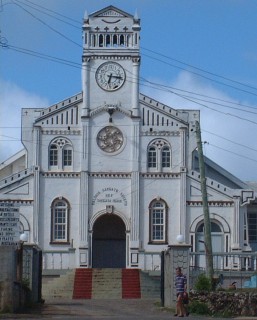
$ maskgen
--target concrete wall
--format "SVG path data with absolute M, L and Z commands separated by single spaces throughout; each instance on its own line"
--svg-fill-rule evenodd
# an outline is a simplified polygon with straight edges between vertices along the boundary
M 163 269 L 164 273 L 164 306 L 169 307 L 176 308 L 176 288 L 175 284 L 176 270 L 177 267 L 181 267 L 183 274 L 187 276 L 187 280 L 189 281 L 189 253 L 190 245 L 182 244 L 174 245 L 169 246 L 169 249 L 164 252 L 164 265 Z
M 16 280 L 16 261 L 15 246 L 0 246 L 0 271 L 1 269 L 0 276 L 0 312 L 5 311 L 14 311 L 14 283 Z

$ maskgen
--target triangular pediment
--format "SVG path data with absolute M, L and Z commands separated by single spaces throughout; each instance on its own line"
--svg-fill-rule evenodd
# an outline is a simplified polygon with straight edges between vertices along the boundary
M 131 113 L 130 111 L 123 108 L 122 108 L 121 104 L 117 103 L 115 104 L 104 104 L 95 109 L 90 112 L 90 116 L 92 117 L 103 112 L 105 112 L 109 113 L 109 109 L 112 109 L 112 112 L 120 112 L 127 116 L 127 117 L 131 117 Z
M 26 183 L 17 187 L 13 188 L 4 194 L 20 195 L 28 195 L 29 193 L 29 183 Z
M 151 125 L 175 127 L 179 128 L 182 125 L 188 125 L 188 120 L 183 112 L 179 110 L 170 107 L 156 100 L 146 96 L 140 93 L 140 108 L 144 119 L 145 125 Z
M 209 200 L 213 201 L 214 200 L 223 201 L 227 201 L 232 199 L 233 197 L 233 191 L 229 188 L 223 185 L 222 185 L 216 181 L 207 178 L 206 181 L 207 195 Z M 202 198 L 201 185 L 200 176 L 199 172 L 193 171 L 187 173 L 188 181 L 187 187 L 188 189 L 188 194 L 191 200 L 195 199 L 199 199 Z
M 190 186 L 190 195 L 193 196 L 202 196 L 202 192 L 199 184 L 199 188 L 195 186 Z M 208 195 L 207 193 L 208 197 L 212 197 L 212 194 L 208 193 Z
M 121 10 L 116 7 L 113 6 L 109 6 L 96 12 L 90 15 L 90 17 L 117 17 L 123 18 L 132 17 L 131 15 Z

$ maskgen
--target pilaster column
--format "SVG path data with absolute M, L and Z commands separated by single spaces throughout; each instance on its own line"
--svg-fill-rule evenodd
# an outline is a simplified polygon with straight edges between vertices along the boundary
M 139 119 L 134 119 L 133 128 L 133 132 L 132 134 L 134 143 L 132 151 L 132 164 L 131 187 L 131 247 L 138 248 L 139 246 L 139 206 L 140 188 L 139 183 L 140 185 L 139 168 L 139 147 L 140 149 L 139 133 L 140 129 L 139 124 Z
M 82 118 L 82 144 L 81 149 L 82 147 L 81 158 L 81 166 L 80 189 L 80 202 L 79 223 L 80 243 L 80 247 L 88 247 L 88 214 L 89 206 L 88 202 L 89 184 L 88 170 L 89 162 L 89 155 L 88 157 L 89 149 L 89 118 Z
M 88 171 L 89 161 L 89 155 L 88 157 L 89 151 L 89 118 L 83 118 L 82 120 L 81 118 L 82 126 L 82 136 L 81 143 L 82 141 L 81 151 L 82 149 L 81 158 L 81 171 Z
M 231 246 L 233 250 L 240 250 L 240 215 L 239 217 L 240 211 L 240 197 L 236 196 L 234 198 L 234 214 L 233 233 L 233 237 L 232 241 L 233 241 Z
M 80 247 L 88 247 L 88 208 L 89 210 L 88 203 L 88 173 L 83 171 L 81 172 L 80 185 L 80 202 L 79 223 L 79 227 L 80 243 Z
M 34 198 L 33 205 L 33 243 L 38 244 L 39 242 L 39 237 L 38 233 L 39 227 L 39 221 L 40 203 L 39 190 L 40 174 L 39 167 L 35 166 L 34 169 L 34 179 L 33 200 Z
M 82 85 L 83 95 L 83 99 L 82 116 L 88 116 L 90 107 L 90 93 L 89 95 L 90 89 L 90 58 L 88 57 L 83 57 L 82 70 Z
M 37 126 L 33 126 L 33 164 L 34 166 L 38 166 L 40 165 L 39 161 L 40 157 L 40 151 L 41 133 L 41 127 Z
M 42 129 L 38 126 L 34 126 L 33 131 L 33 167 L 34 175 L 33 196 L 33 200 L 34 198 L 33 205 L 33 243 L 38 244 L 39 242 L 39 237 L 38 233 L 39 227 L 39 223 L 40 201 L 39 191 L 40 177 L 40 169 L 39 165 L 40 153 L 40 148 L 41 134 L 40 129 Z
M 181 127 L 180 130 L 180 157 L 181 161 L 180 174 L 180 220 L 179 233 L 183 235 L 187 241 L 186 236 L 186 185 L 186 171 L 187 173 L 186 166 L 186 132 L 187 128 L 185 127 Z
M 131 183 L 131 247 L 139 247 L 139 172 L 132 172 Z
M 139 116 L 139 71 L 140 61 L 140 57 L 137 57 L 132 59 L 133 64 L 132 67 L 132 108 L 133 116 Z

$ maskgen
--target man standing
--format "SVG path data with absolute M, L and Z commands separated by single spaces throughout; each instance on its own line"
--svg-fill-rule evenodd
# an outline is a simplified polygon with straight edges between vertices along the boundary
M 176 270 L 176 276 L 175 281 L 177 296 L 176 312 L 175 316 L 184 317 L 184 315 L 185 313 L 188 317 L 188 312 L 186 312 L 183 302 L 184 294 L 186 294 L 187 286 L 187 279 L 185 275 L 183 275 L 180 267 L 177 267 Z

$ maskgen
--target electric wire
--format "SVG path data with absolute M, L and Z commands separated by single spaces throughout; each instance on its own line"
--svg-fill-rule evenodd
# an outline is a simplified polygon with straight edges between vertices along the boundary
M 199 68 L 193 66 L 167 56 L 158 53 L 159 56 L 162 56 L 183 64 L 189 66 L 189 67 L 197 69 L 202 72 L 206 72 L 207 73 L 224 79 L 250 88 L 256 90 L 256 88 L 239 82 L 233 80 L 225 77 L 221 76 L 215 74 Z M 220 112 L 203 104 L 200 104 L 193 100 L 193 99 L 201 101 L 215 104 L 223 106 L 225 105 L 214 103 L 214 102 L 202 100 L 198 98 L 194 98 L 179 94 L 168 90 L 168 91 L 181 97 L 182 98 L 202 106 L 208 108 L 217 112 Z M 61 59 L 57 60 L 53 59 L 52 61 L 66 64 L 69 66 L 71 66 L 79 68 L 79 64 L 75 64 L 68 61 L 69 60 Z M 221 112 L 222 113 L 231 116 L 247 121 L 257 124 L 257 122 L 237 116 L 233 114 Z M 49 25 L 45 23 L 40 19 L 36 17 L 27 10 L 23 8 L 21 8 L 30 14 L 36 19 L 51 28 Z M 67 40 L 74 42 L 73 41 L 62 34 L 59 34 L 59 32 L 53 28 L 52 31 L 57 32 L 60 36 L 64 36 Z M 234 109 L 246 112 L 247 111 L 237 108 L 230 107 L 231 108 Z M 149 50 L 144 48 L 142 49 L 147 50 L 150 52 L 157 54 L 157 53 L 152 50 Z M 45 58 L 51 60 L 50 56 L 46 57 L 48 55 L 45 55 Z M 247 93 L 254 94 L 253 93 L 243 90 L 243 91 Z M 74 43 L 77 45 L 81 47 L 81 45 L 77 43 Z M 158 86 L 159 84 L 150 83 L 153 85 L 157 85 Z M 185 69 L 186 71 L 190 72 L 192 72 L 186 69 Z M 165 64 L 167 62 L 161 61 Z M 152 59 L 156 59 L 156 58 L 151 57 Z M 224 106 L 228 108 L 229 108 L 229 106 Z M 26 0 L 26 1 L 31 2 L 31 1 Z M 37 56 L 35 52 L 34 54 L 36 56 Z M 241 90 L 242 89 L 236 88 L 237 89 Z M 158 61 L 161 59 L 157 59 L 157 60 Z M 43 56 L 42 54 L 41 59 Z M 255 114 L 254 112 L 251 113 Z M 16 5 L 18 5 L 17 2 Z
M 221 79 L 235 83 L 252 89 L 257 90 L 257 88 L 243 83 L 214 73 L 192 65 L 181 61 L 181 60 L 176 59 L 160 53 L 153 50 L 148 49 L 141 46 L 142 49 L 164 58 L 171 60 L 189 67 L 210 75 L 221 78 Z M 164 63 L 173 67 L 178 68 L 191 73 L 222 85 L 230 87 L 234 89 L 239 90 L 246 93 L 257 96 L 255 93 L 221 82 L 210 78 L 195 72 L 189 70 L 166 62 L 158 58 L 152 57 L 148 55 L 142 54 L 147 57 L 158 61 Z M 21 4 L 29 6 L 28 5 L 18 0 L 12 0 L 12 3 L 16 5 L 22 9 L 36 19 L 56 33 L 67 40 L 75 44 L 81 48 L 81 45 L 66 36 L 36 16 L 28 10 L 24 8 Z M 68 17 L 60 14 L 43 6 L 37 5 L 30 1 L 24 0 L 34 5 L 42 8 L 47 11 L 54 13 L 55 15 L 59 15 L 67 19 L 72 20 Z M 80 23 L 76 20 L 72 19 L 74 21 L 77 23 Z M 56 18 L 52 14 L 51 17 Z M 63 20 L 60 21 L 64 22 Z M 39 11 L 42 12 L 42 10 Z
M 243 86 L 256 90 L 257 90 L 257 88 L 248 84 L 243 83 L 230 78 L 225 77 L 209 71 L 203 69 L 187 63 L 177 59 L 171 57 L 155 51 L 141 46 L 142 49 L 149 52 L 153 53 L 157 55 L 165 58 L 179 63 L 194 69 L 201 71 L 201 72 L 209 74 L 213 76 L 218 77 L 223 79 L 240 85 Z M 185 69 L 185 70 L 190 72 L 190 70 Z M 163 62 L 165 63 L 164 60 Z
M 178 63 L 199 71 L 231 82 L 246 87 L 250 88 L 254 90 L 257 90 L 257 88 L 248 84 L 243 83 L 235 80 L 209 71 L 195 66 L 169 56 L 165 55 L 161 53 L 141 46 L 141 49 L 152 53 L 160 57 L 177 62 Z M 81 24 L 78 20 L 72 19 L 55 11 L 51 10 L 47 8 L 34 3 L 32 1 L 26 0 L 25 1 L 30 3 L 47 11 L 48 11 L 65 18 L 66 19 L 71 20 L 79 24 L 80 25 Z M 13 3 L 17 3 L 15 2 L 21 3 L 41 12 L 45 14 L 47 14 L 46 13 L 27 4 L 18 0 L 12 0 Z M 61 21 L 65 23 L 67 23 L 67 22 L 51 15 L 50 16 Z M 168 63 L 162 60 L 158 59 L 156 60 L 166 64 Z M 157 59 L 154 57 L 152 57 L 148 55 L 144 55 L 152 59 Z M 192 72 L 191 71 L 187 69 L 182 69 L 188 72 Z M 195 72 L 196 75 L 201 76 L 203 75 L 196 73 Z M 214 79 L 206 78 L 212 81 Z M 241 89 L 234 87 L 237 89 L 241 90 Z M 77 28 L 81 28 L 76 26 L 75 26 Z M 174 68 L 174 65 L 170 65 L 173 66 Z

